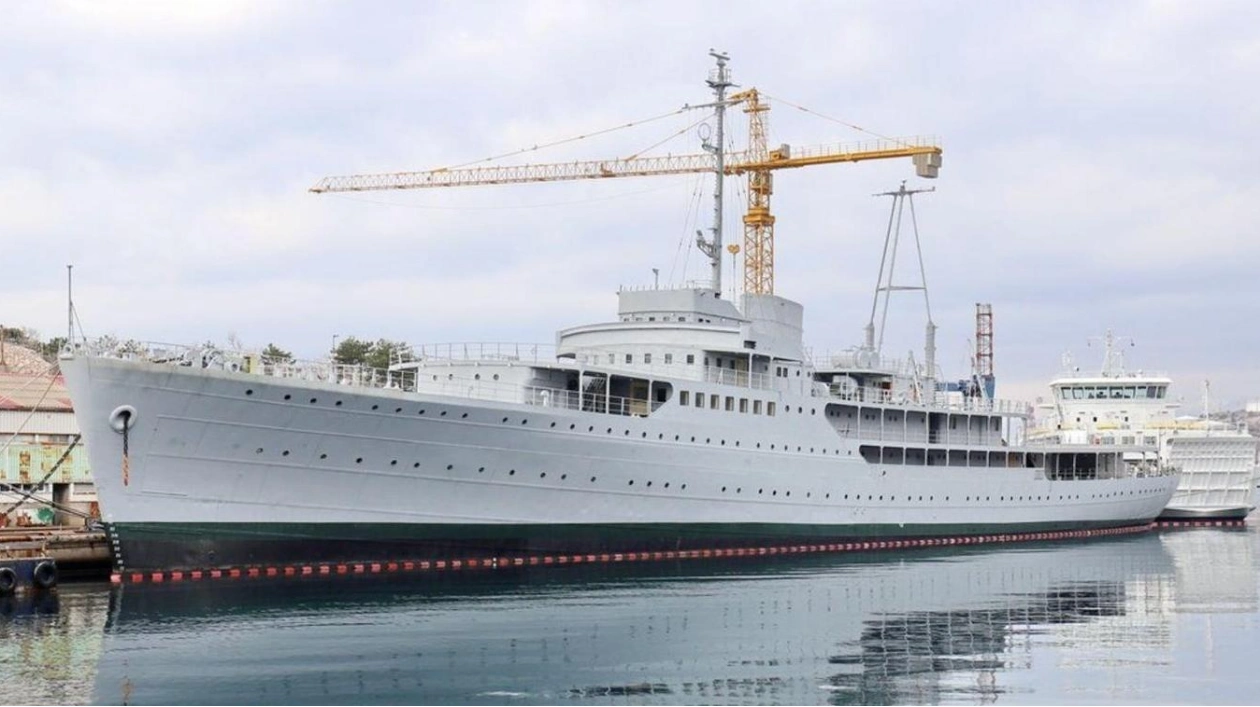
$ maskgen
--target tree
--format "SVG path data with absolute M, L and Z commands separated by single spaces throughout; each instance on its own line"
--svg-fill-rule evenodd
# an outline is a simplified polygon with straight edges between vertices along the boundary
M 56 336 L 41 344 L 40 345 L 40 353 L 45 360 L 51 363 L 56 361 L 59 354 L 66 345 L 67 341 L 65 337 L 61 336 Z
M 361 365 L 373 368 L 384 369 L 401 360 L 410 360 L 414 355 L 411 346 L 404 342 L 379 339 L 374 342 L 348 337 L 337 345 L 334 355 L 335 362 L 344 365 Z
M 291 352 L 281 349 L 273 343 L 269 343 L 261 354 L 265 362 L 274 364 L 281 363 L 287 364 L 293 362 L 293 356 Z
M 343 365 L 364 365 L 373 346 L 372 341 L 360 340 L 353 336 L 349 336 L 342 340 L 337 346 L 334 353 L 334 362 Z

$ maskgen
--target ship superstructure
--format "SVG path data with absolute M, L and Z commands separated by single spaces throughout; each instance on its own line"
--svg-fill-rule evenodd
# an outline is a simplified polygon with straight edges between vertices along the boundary
M 554 345 L 456 344 L 417 347 L 417 358 L 380 370 L 318 362 L 294 364 L 208 349 L 149 346 L 119 351 L 78 344 L 60 360 L 96 472 L 103 513 L 115 538 L 119 570 L 185 569 L 327 562 L 498 563 L 503 557 L 536 565 L 567 557 L 663 556 L 784 546 L 836 547 L 869 541 L 932 544 L 1143 528 L 1160 513 L 1178 482 L 1142 444 L 1029 446 L 1013 434 L 1031 415 L 1028 405 L 937 390 L 930 324 L 926 367 L 888 360 L 871 346 L 814 361 L 803 344 L 802 305 L 762 288 L 745 292 L 737 304 L 721 296 L 721 221 L 716 218 L 711 238 L 700 242 L 715 261 L 712 286 L 622 288 L 616 318 L 561 330 Z M 727 167 L 719 156 L 712 165 L 719 183 Z M 710 80 L 722 107 L 723 80 Z
M 1252 477 L 1258 442 L 1245 428 L 1210 418 L 1206 408 L 1201 418 L 1177 417 L 1180 403 L 1168 397 L 1172 381 L 1166 374 L 1126 370 L 1123 354 L 1110 330 L 1103 336 L 1103 365 L 1098 375 L 1083 374 L 1078 370 L 1069 371 L 1050 382 L 1053 401 L 1044 405 L 1037 429 L 1030 434 L 1036 440 L 1107 446 L 1141 444 L 1158 446 L 1162 461 L 1179 469 L 1182 481 L 1163 515 L 1167 518 L 1244 518 L 1254 507 Z

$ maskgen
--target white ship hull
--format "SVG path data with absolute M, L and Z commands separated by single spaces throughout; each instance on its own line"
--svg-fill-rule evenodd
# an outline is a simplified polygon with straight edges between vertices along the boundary
M 115 531 L 118 569 L 169 569 L 340 560 L 431 559 L 573 552 L 651 551 L 744 546 L 793 540 L 836 541 L 856 538 L 935 537 L 1145 525 L 1159 515 L 1178 484 L 1175 475 L 1052 481 L 1040 469 L 882 464 L 863 461 L 857 440 L 841 438 L 821 415 L 744 418 L 664 405 L 649 416 L 613 415 L 565 408 L 366 388 L 79 355 L 61 361 L 88 448 L 105 519 Z M 118 429 L 118 410 L 134 410 L 124 435 Z

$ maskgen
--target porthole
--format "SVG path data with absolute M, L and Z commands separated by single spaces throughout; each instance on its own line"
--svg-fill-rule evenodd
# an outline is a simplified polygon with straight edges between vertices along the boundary
M 526 419 L 522 419 L 521 421 L 521 425 L 527 425 L 528 420 Z
M 344 401 L 338 400 L 337 400 L 334 405 L 338 407 L 342 406 L 343 402 Z
M 254 391 L 252 390 L 254 389 L 247 389 L 244 393 L 248 396 L 252 396 Z
M 641 433 L 641 438 L 645 438 L 644 439 L 648 436 L 647 435 L 646 431 L 645 431 Z
M 420 409 L 419 409 L 417 414 L 420 415 L 424 415 L 427 411 L 423 408 L 422 408 Z M 401 409 L 397 410 L 401 412 Z
M 256 449 L 256 454 L 262 454 L 264 451 L 265 450 L 261 447 L 260 447 Z
M 736 492 L 737 493 L 742 493 L 742 487 L 737 487 Z
M 465 419 L 468 417 L 468 413 L 466 412 L 461 414 L 461 419 Z M 553 428 L 554 426 L 554 424 L 556 423 L 552 423 Z
M 765 489 L 759 489 L 758 492 L 759 495 L 763 494 L 764 490 Z
M 761 448 L 761 443 L 759 442 L 757 443 L 756 444 L 756 448 L 759 449 Z
M 291 400 L 291 394 L 285 394 L 283 397 L 284 400 Z
M 653 482 L 649 480 L 646 484 L 647 487 L 651 487 Z
M 394 459 L 396 460 L 391 460 L 390 464 L 391 466 L 395 466 L 398 464 L 398 460 Z
M 740 441 L 738 440 L 735 441 L 735 446 L 738 447 L 740 446 Z
M 509 476 L 514 476 L 516 472 L 515 471 L 514 469 L 513 469 L 509 471 Z
M 560 478 L 562 479 L 560 480 L 566 480 L 567 478 L 567 474 L 562 474 Z
M 448 411 L 446 410 L 442 410 L 439 414 L 440 417 L 444 417 L 446 416 Z
M 812 496 L 812 492 L 807 492 L 807 498 L 811 498 Z
M 363 460 L 362 456 L 358 458 L 356 458 L 356 464 L 361 464 Z
M 664 484 L 664 488 L 668 488 L 670 487 L 670 483 L 669 482 L 665 482 Z
M 675 442 L 680 440 L 680 436 L 676 434 L 674 437 Z
M 726 443 L 725 440 L 720 440 L 720 444 L 721 446 L 725 446 Z
M 687 486 L 687 484 L 685 483 L 680 486 L 681 490 L 686 490 Z
M 557 423 L 553 421 L 553 422 L 550 423 L 550 427 L 553 428 L 555 428 Z
M 396 413 L 401 413 L 402 411 L 402 407 L 396 407 L 395 412 Z
M 571 430 L 574 430 L 576 426 L 574 426 L 576 425 L 571 423 L 569 426 L 570 431 Z
M 478 473 L 482 473 L 485 471 L 485 467 L 484 466 L 478 468 Z
M 726 492 L 727 491 L 727 487 L 725 486 L 724 485 L 721 489 L 722 492 Z
M 497 381 L 501 377 L 497 373 L 493 375 L 493 380 Z
M 309 400 L 310 404 L 314 404 L 317 402 L 317 398 L 313 397 Z
M 630 432 L 629 430 L 625 430 L 624 432 L 624 436 L 629 436 Z
M 777 490 L 772 490 L 772 496 L 777 496 Z
M 606 431 L 607 434 L 611 434 L 613 430 L 612 429 L 610 426 Z
M 420 468 L 420 464 L 419 462 L 415 462 L 414 464 L 413 462 L 413 468 L 417 468 L 416 469 Z
M 830 497 L 830 493 L 827 493 L 825 496 L 826 499 L 829 499 Z M 847 494 L 846 497 L 847 499 Z
M 377 404 L 375 404 L 371 406 L 371 410 L 375 411 L 379 409 L 379 405 Z
M 710 444 L 711 442 L 711 438 L 706 438 L 705 440 L 705 444 Z
M 479 373 L 474 375 L 474 380 L 478 381 L 482 378 L 481 377 Z
M 321 459 L 326 459 L 328 455 L 325 453 L 321 453 L 319 457 Z
M 593 476 L 590 478 L 590 482 L 594 483 L 595 482 L 597 478 L 596 476 Z
M 540 472 L 539 478 L 545 478 L 546 476 L 546 472 Z
M 508 421 L 508 417 L 503 417 L 502 420 L 503 423 L 507 423 Z
M 289 456 L 290 452 L 289 450 L 285 450 L 282 452 L 282 456 Z
M 629 486 L 633 486 L 634 484 L 634 480 L 629 480 L 628 484 Z
M 588 432 L 593 432 L 594 428 L 593 426 L 589 426 L 588 428 Z
M 696 439 L 693 435 L 690 439 L 690 441 L 694 443 L 696 440 Z
M 659 433 L 658 436 L 658 440 L 663 440 L 664 438 L 664 433 Z

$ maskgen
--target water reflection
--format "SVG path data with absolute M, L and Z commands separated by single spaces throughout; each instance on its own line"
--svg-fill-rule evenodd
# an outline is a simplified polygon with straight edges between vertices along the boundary
M 1195 530 L 1106 541 L 978 550 L 800 558 L 770 562 L 726 561 L 546 569 L 535 571 L 277 584 L 215 582 L 177 586 L 129 586 L 92 594 L 99 615 L 112 595 L 105 634 L 79 610 L 76 649 L 28 648 L 17 657 L 25 677 L 44 670 L 79 671 L 93 639 L 100 657 L 92 695 L 65 690 L 40 701 L 118 703 L 396 703 L 841 704 L 1137 701 L 1247 702 L 1259 687 L 1245 653 L 1259 638 L 1254 531 Z M 10 616 L 2 625 L 32 646 L 56 643 L 57 630 L 25 630 Z M 67 594 L 62 591 L 59 614 L 66 614 Z M 74 656 L 63 665 L 47 656 Z

